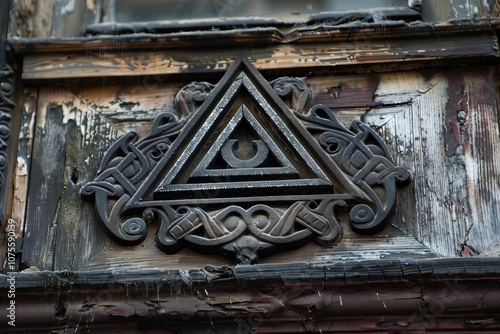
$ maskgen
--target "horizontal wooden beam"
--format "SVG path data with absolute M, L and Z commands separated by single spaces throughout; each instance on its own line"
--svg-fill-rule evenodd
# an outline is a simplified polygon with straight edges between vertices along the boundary
M 45 80 L 73 78 L 101 78 L 160 75 L 199 75 L 209 73 L 223 73 L 233 62 L 243 52 L 260 71 L 277 71 L 288 69 L 297 72 L 307 73 L 314 70 L 327 71 L 337 71 L 370 66 L 370 70 L 394 70 L 405 66 L 416 68 L 426 66 L 431 62 L 436 62 L 440 65 L 471 63 L 475 61 L 495 63 L 500 59 L 495 35 L 468 35 L 461 36 L 389 40 L 363 40 L 322 44 L 288 44 L 255 48 L 233 48 L 197 50 L 160 50 L 146 52 L 120 51 L 113 47 L 106 49 L 103 45 L 100 52 L 94 49 L 78 53 L 72 52 L 49 54 L 29 54 L 24 57 L 23 80 Z
M 480 19 L 455 20 L 448 22 L 429 22 L 381 21 L 374 23 L 361 23 L 356 21 L 344 24 L 330 25 L 326 22 L 319 24 L 305 24 L 289 30 L 281 30 L 277 27 L 270 27 L 240 28 L 225 30 L 212 29 L 202 30 L 180 30 L 176 32 L 164 33 L 133 33 L 113 36 L 107 35 L 84 37 L 60 38 L 17 38 L 9 40 L 16 52 L 23 55 L 45 53 L 70 52 L 91 52 L 112 53 L 135 50 L 148 51 L 162 49 L 191 48 L 199 52 L 203 52 L 215 48 L 250 47 L 289 44 L 318 43 L 353 43 L 377 40 L 417 39 L 427 37 L 434 37 L 439 39 L 452 36 L 461 37 L 468 35 L 494 35 L 496 30 L 500 28 L 500 18 L 482 18 Z
M 158 34 L 181 31 L 220 30 L 232 30 L 238 28 L 261 27 L 278 27 L 288 30 L 299 25 L 304 26 L 320 25 L 325 23 L 329 25 L 336 24 L 344 24 L 352 22 L 366 22 L 399 21 L 409 22 L 422 21 L 422 17 L 420 12 L 410 8 L 400 7 L 392 8 L 376 8 L 369 10 L 341 11 L 325 11 L 317 13 L 298 13 L 281 15 L 265 16 L 253 16 L 219 17 L 212 18 L 134 22 L 104 22 L 87 25 L 86 30 L 86 34 L 97 35 L 118 35 L 136 33 L 154 33 Z
M 500 329 L 498 314 L 500 303 L 500 263 L 498 258 L 455 258 L 455 259 L 392 261 L 385 260 L 315 264 L 300 263 L 277 265 L 247 265 L 232 267 L 210 267 L 182 271 L 157 269 L 125 271 L 65 272 L 25 272 L 0 276 L 0 285 L 6 293 L 15 288 L 15 326 L 31 332 L 48 328 L 54 329 L 97 331 L 121 326 L 125 333 L 140 333 L 160 328 L 192 333 L 207 333 L 207 328 L 232 333 L 262 332 L 269 333 L 279 332 L 298 333 L 305 328 L 324 333 L 380 331 L 421 332 L 430 329 L 438 331 L 476 330 L 493 331 Z M 1 317 L 6 318 L 7 307 L 2 307 Z M 5 320 L 0 326 L 7 327 Z

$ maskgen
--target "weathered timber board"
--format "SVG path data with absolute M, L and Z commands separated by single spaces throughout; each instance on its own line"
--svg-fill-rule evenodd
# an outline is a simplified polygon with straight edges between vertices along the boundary
M 228 46 L 237 47 L 314 43 L 330 43 L 345 42 L 350 43 L 358 41 L 404 39 L 417 40 L 424 37 L 443 38 L 454 36 L 464 37 L 473 34 L 477 36 L 487 35 L 491 36 L 500 26 L 500 20 L 494 17 L 471 18 L 446 22 L 427 22 L 381 21 L 370 23 L 351 22 L 346 24 L 334 25 L 325 24 L 301 25 L 285 32 L 275 27 L 263 28 L 235 29 L 225 31 L 213 30 L 191 31 L 163 34 L 134 34 L 117 36 L 79 37 L 51 39 L 47 38 L 38 38 L 28 39 L 18 38 L 9 40 L 17 53 L 22 54 L 68 52 L 75 51 L 79 52 L 92 51 L 128 51 L 132 50 L 151 51 L 159 49 L 192 48 L 205 51 L 214 47 L 223 48 Z
M 494 86 L 493 68 L 479 67 L 463 70 L 458 78 L 454 70 L 407 72 L 353 76 L 326 76 L 312 75 L 307 81 L 313 93 L 313 103 L 323 103 L 334 109 L 341 122 L 347 124 L 354 118 L 361 118 L 376 128 L 389 145 L 395 161 L 413 171 L 415 180 L 412 185 L 400 191 L 397 212 L 390 225 L 378 235 L 371 237 L 360 237 L 344 226 L 344 240 L 328 250 L 312 244 L 300 249 L 265 259 L 263 263 L 299 261 L 323 262 L 356 259 L 451 257 L 459 256 L 464 242 L 478 253 L 488 248 L 498 237 L 499 190 L 495 185 L 499 171 L 496 158 L 499 142 Z M 173 111 L 173 96 L 186 82 L 177 83 L 148 80 L 146 85 L 128 85 L 97 87 L 46 88 L 41 90 L 33 162 L 41 170 L 31 173 L 30 201 L 28 205 L 27 232 L 39 236 L 24 252 L 25 264 L 43 269 L 90 269 L 128 267 L 192 268 L 207 264 L 220 265 L 228 263 L 225 259 L 213 256 L 202 256 L 189 250 L 168 256 L 156 249 L 153 239 L 156 227 L 152 225 L 148 240 L 136 247 L 118 246 L 102 233 L 94 217 L 92 206 L 78 198 L 79 188 L 93 178 L 106 148 L 119 136 L 135 128 L 141 137 L 145 135 L 154 116 L 161 111 Z M 457 116 L 459 92 L 463 85 L 468 93 L 468 122 L 463 153 L 451 154 L 446 142 L 453 138 L 445 128 Z M 457 167 L 456 158 L 462 156 L 465 164 Z M 50 136 L 57 136 L 57 144 Z M 54 164 L 59 159 L 61 165 Z
M 423 63 L 447 58 L 447 65 L 468 58 L 480 58 L 482 63 L 489 60 L 495 62 L 498 56 L 495 36 L 477 36 L 433 37 L 435 38 L 370 41 L 364 38 L 324 45 L 320 44 L 281 45 L 256 49 L 250 48 L 241 48 L 237 50 L 226 48 L 204 50 L 201 58 L 198 49 L 190 50 L 178 50 L 153 51 L 146 53 L 120 52 L 114 53 L 105 53 L 114 50 L 120 51 L 115 47 L 102 47 L 94 51 L 88 49 L 85 53 L 43 54 L 26 55 L 24 61 L 23 80 L 38 80 L 72 78 L 105 78 L 121 76 L 149 76 L 188 75 L 219 72 L 225 72 L 240 53 L 244 53 L 259 70 L 275 72 L 284 69 L 297 73 L 301 71 L 305 74 L 309 71 L 350 69 L 354 66 L 370 66 L 381 65 L 380 70 L 402 66 L 421 67 Z M 171 77 L 162 80 L 173 80 Z
M 36 106 L 38 93 L 38 89 L 34 88 L 26 88 L 23 93 L 23 104 L 20 111 L 20 127 L 17 142 L 17 147 L 14 172 L 12 201 L 11 208 L 12 212 L 10 217 L 16 226 L 15 233 L 17 240 L 17 246 L 21 252 L 25 223 L 29 181 L 29 171 L 31 167 L 31 159 L 33 147 L 34 133 L 34 126 L 36 114 Z
M 500 171 L 499 149 L 500 145 L 498 114 L 496 104 L 496 81 L 494 68 L 471 68 L 463 71 L 449 71 L 443 78 L 438 74 L 427 78 L 426 82 L 433 83 L 432 88 L 420 91 L 420 96 L 414 98 L 407 108 L 394 108 L 392 112 L 374 110 L 366 115 L 365 120 L 383 127 L 397 151 L 397 163 L 411 167 L 414 174 L 413 194 L 406 191 L 400 203 L 406 207 L 398 211 L 405 212 L 416 208 L 417 219 L 410 225 L 418 239 L 442 256 L 458 256 L 464 245 L 470 246 L 476 255 L 488 248 L 499 239 L 500 193 L 499 189 Z M 395 80 L 386 85 L 379 85 L 376 94 L 383 94 L 390 91 L 400 92 Z
M 93 219 L 93 208 L 86 206 L 81 206 L 79 196 L 80 178 L 87 180 L 93 177 L 100 159 L 99 155 L 103 153 L 109 143 L 105 134 L 109 127 L 98 118 L 94 118 L 91 108 L 78 99 L 73 99 L 74 95 L 61 88 L 48 87 L 40 89 L 37 107 L 38 111 L 31 168 L 25 231 L 25 240 L 29 240 L 24 245 L 23 261 L 31 266 L 50 270 L 55 266 L 73 269 L 75 247 L 83 242 L 77 238 L 83 235 L 85 239 L 83 248 L 87 251 L 92 251 L 96 247 L 101 247 L 100 237 L 103 233 Z M 88 128 L 93 130 L 85 133 L 82 139 L 82 129 Z M 95 133 L 99 133 L 98 140 L 94 140 Z M 84 250 L 80 255 L 85 256 Z
M 391 261 L 385 260 L 355 261 L 324 264 L 296 263 L 265 265 L 241 265 L 218 272 L 209 267 L 190 270 L 166 270 L 156 269 L 114 270 L 83 272 L 23 272 L 16 275 L 16 305 L 21 309 L 33 312 L 19 312 L 15 324 L 31 333 L 46 332 L 55 328 L 74 331 L 97 332 L 107 330 L 114 325 L 126 326 L 120 333 L 149 333 L 154 330 L 193 333 L 303 333 L 305 328 L 310 332 L 335 333 L 425 333 L 429 332 L 450 333 L 496 333 L 500 327 L 498 318 L 500 266 L 498 259 L 447 259 Z M 7 275 L 0 275 L 0 288 L 8 287 Z M 0 316 L 5 316 L 5 308 Z

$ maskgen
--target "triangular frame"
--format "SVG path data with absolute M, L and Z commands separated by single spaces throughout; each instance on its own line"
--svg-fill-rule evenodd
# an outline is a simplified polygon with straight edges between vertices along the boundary
M 295 168 L 292 163 L 272 139 L 271 137 L 252 114 L 245 105 L 242 105 L 220 134 L 193 172 L 192 177 L 199 178 L 225 176 L 254 176 L 255 171 L 262 176 L 287 176 L 293 179 L 299 177 L 299 173 Z M 274 167 L 256 168 L 252 166 L 245 168 L 223 169 L 211 168 L 210 165 L 217 159 L 217 155 L 224 151 L 225 144 L 244 120 L 248 122 L 253 130 L 258 134 L 262 142 L 275 158 L 279 162 L 280 166 Z M 255 153 L 257 157 L 259 152 Z
M 309 194 L 317 194 L 321 199 L 325 194 L 348 193 L 356 197 L 367 199 L 366 195 L 343 174 L 339 167 L 335 164 L 298 120 L 265 79 L 245 57 L 240 56 L 223 77 L 209 96 L 196 112 L 191 117 L 185 127 L 188 131 L 183 131 L 162 158 L 150 174 L 148 178 L 126 205 L 127 209 L 143 206 L 145 201 L 155 201 L 168 199 L 171 204 L 177 203 L 182 204 L 187 203 L 184 197 L 192 198 L 187 193 L 201 192 L 208 190 L 215 192 L 224 189 L 225 199 L 233 197 L 242 198 L 238 190 L 247 190 L 247 194 L 256 200 L 260 190 L 267 189 L 267 195 L 285 198 L 291 195 Z M 298 179 L 293 181 L 297 189 L 290 194 L 290 186 L 285 184 L 280 180 L 269 180 L 244 184 L 216 182 L 206 186 L 195 185 L 183 187 L 179 186 L 171 186 L 185 165 L 189 163 L 192 156 L 198 153 L 200 143 L 207 139 L 208 132 L 201 129 L 210 129 L 219 123 L 227 114 L 227 109 L 231 104 L 244 90 L 267 116 L 274 127 L 280 130 L 281 134 L 291 149 L 295 150 L 295 155 L 303 159 L 303 163 L 307 164 L 316 178 Z M 199 198 L 204 203 L 213 203 L 220 202 L 221 198 Z M 157 189 L 165 188 L 170 196 L 162 196 L 160 191 L 154 191 Z M 156 197 L 151 197 L 154 192 Z

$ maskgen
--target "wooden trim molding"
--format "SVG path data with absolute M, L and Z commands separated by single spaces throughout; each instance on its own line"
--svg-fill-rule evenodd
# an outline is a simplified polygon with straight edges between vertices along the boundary
M 142 51 L 169 48 L 187 48 L 194 47 L 198 52 L 204 47 L 241 47 L 292 44 L 321 43 L 357 43 L 369 40 L 385 40 L 412 39 L 416 40 L 427 37 L 447 38 L 453 36 L 481 35 L 492 36 L 500 26 L 500 18 L 470 18 L 452 20 L 448 22 L 423 22 L 385 21 L 370 23 L 351 22 L 346 24 L 332 25 L 327 24 L 307 26 L 302 26 L 286 31 L 282 31 L 278 28 L 272 27 L 224 30 L 188 31 L 156 34 L 152 33 L 145 33 L 114 36 L 105 35 L 101 36 L 53 38 L 14 38 L 10 40 L 16 52 L 24 55 L 38 53 L 46 53 L 101 50 L 110 52 L 138 50 Z
M 86 25 L 86 33 L 92 35 L 116 35 L 146 33 L 162 34 L 163 33 L 194 30 L 198 31 L 203 30 L 231 30 L 236 28 L 261 27 L 277 27 L 289 29 L 298 25 L 306 26 L 319 25 L 323 24 L 336 25 L 345 24 L 351 22 L 359 22 L 402 21 L 407 22 L 418 21 L 422 21 L 422 17 L 419 11 L 409 8 L 396 7 L 392 8 L 376 8 L 371 10 L 335 11 L 326 11 L 317 13 L 288 15 L 267 16 L 219 17 L 199 19 L 165 20 L 161 21 L 131 22 L 102 22 Z M 114 11 L 114 9 L 109 9 L 108 12 Z
M 276 28 L 237 29 L 226 31 L 205 31 L 157 34 L 145 34 L 56 39 L 14 39 L 10 41 L 17 53 L 24 56 L 23 81 L 42 82 L 46 80 L 105 79 L 137 77 L 149 75 L 166 76 L 171 80 L 222 74 L 234 62 L 240 53 L 244 52 L 255 67 L 263 73 L 274 73 L 287 70 L 287 75 L 303 76 L 312 71 L 335 72 L 378 72 L 414 69 L 436 66 L 461 66 L 465 64 L 497 64 L 499 55 L 496 31 L 500 25 L 499 19 L 462 20 L 445 23 L 409 23 L 399 21 L 379 23 L 296 28 L 285 33 Z M 204 54 L 203 58 L 198 57 L 200 50 Z
M 456 258 L 435 260 L 365 261 L 315 264 L 305 263 L 294 263 L 279 265 L 241 265 L 234 267 L 210 267 L 183 271 L 151 269 L 147 270 L 75 272 L 26 272 L 0 276 L 0 287 L 5 289 L 15 283 L 16 301 L 16 327 L 34 333 L 56 330 L 96 332 L 120 327 L 121 333 L 152 333 L 155 329 L 175 333 L 301 333 L 305 331 L 321 333 L 391 333 L 396 332 L 415 333 L 440 332 L 495 333 L 500 329 L 500 263 L 498 258 Z M 1 317 L 5 319 L 6 307 L 1 308 Z M 1 328 L 6 328 L 5 322 L 0 322 Z

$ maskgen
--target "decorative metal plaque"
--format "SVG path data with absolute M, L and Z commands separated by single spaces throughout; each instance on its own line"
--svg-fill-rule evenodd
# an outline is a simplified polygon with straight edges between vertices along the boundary
M 148 135 L 140 140 L 136 132 L 129 132 L 115 142 L 104 155 L 96 178 L 81 189 L 83 199 L 94 201 L 97 218 L 105 232 L 116 242 L 126 245 L 139 244 L 146 238 L 149 224 L 156 224 L 158 228 L 156 239 L 157 246 L 166 253 L 175 253 L 185 246 L 206 254 L 220 254 L 234 259 L 238 263 L 249 264 L 279 251 L 297 248 L 311 241 L 327 247 L 340 240 L 343 232 L 338 221 L 344 216 L 354 231 L 361 233 L 376 233 L 386 226 L 395 208 L 397 183 L 406 183 L 412 177 L 406 168 L 395 166 L 383 141 L 370 127 L 359 121 L 353 121 L 349 131 L 337 121 L 333 112 L 324 105 L 316 105 L 307 110 L 312 94 L 302 79 L 285 77 L 267 82 L 245 57 L 241 57 L 227 72 L 216 86 L 205 82 L 195 82 L 181 89 L 176 97 L 176 113 L 162 113 L 157 116 Z

